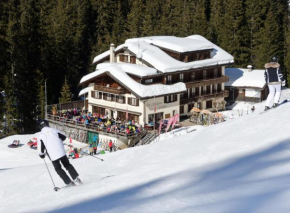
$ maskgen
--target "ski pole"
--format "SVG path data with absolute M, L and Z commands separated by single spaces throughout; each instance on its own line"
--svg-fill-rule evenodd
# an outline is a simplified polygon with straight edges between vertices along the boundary
M 88 153 L 81 151 L 80 153 L 86 154 L 87 155 L 98 159 L 102 161 L 104 161 L 104 160 L 95 156 L 89 155 Z
M 58 189 L 58 187 L 56 187 L 52 178 L 51 174 L 49 170 L 46 162 L 44 158 L 44 160 L 45 164 L 51 179 L 54 186 L 54 190 L 57 191 Z

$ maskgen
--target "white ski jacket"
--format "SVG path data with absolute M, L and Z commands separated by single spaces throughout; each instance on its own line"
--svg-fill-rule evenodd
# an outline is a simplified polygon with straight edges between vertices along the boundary
M 38 147 L 39 155 L 45 155 L 45 149 L 51 161 L 54 161 L 66 155 L 63 143 L 62 142 L 66 137 L 64 133 L 56 129 L 48 127 L 43 127 L 45 128 L 42 128 L 41 132 L 37 134 L 38 138 Z

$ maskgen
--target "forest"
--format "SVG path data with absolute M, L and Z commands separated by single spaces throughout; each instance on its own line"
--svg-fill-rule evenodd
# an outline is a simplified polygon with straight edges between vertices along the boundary
M 290 51 L 289 4 L 287 0 L 142 0 L 0 0 L 0 7 L 0 130 L 5 120 L 9 130 L 9 134 L 22 133 L 35 133 L 35 119 L 44 117 L 45 95 L 45 84 L 47 89 L 47 104 L 59 103 L 78 99 L 78 94 L 81 89 L 79 82 L 82 76 L 94 71 L 92 61 L 95 56 L 109 49 L 110 44 L 120 45 L 130 38 L 164 35 L 183 37 L 196 34 L 202 35 L 234 56 L 235 62 L 234 67 L 244 68 L 248 65 L 253 65 L 255 69 L 264 69 L 264 64 L 269 61 L 272 55 L 278 56 L 282 71 L 287 80 L 287 85 L 290 85 Z M 14 125 L 17 120 L 18 125 Z

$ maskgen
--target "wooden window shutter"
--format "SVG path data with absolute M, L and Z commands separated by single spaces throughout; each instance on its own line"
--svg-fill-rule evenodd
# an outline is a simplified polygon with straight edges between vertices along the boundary
M 119 60 L 123 62 L 124 61 L 124 57 L 125 56 L 121 55 L 119 56 Z
M 164 103 L 168 103 L 166 101 L 166 96 L 164 96 Z
M 95 91 L 91 91 L 91 97 L 94 98 L 95 98 Z
M 174 97 L 174 101 L 177 101 L 177 94 L 175 94 Z
M 136 99 L 136 106 L 139 106 L 139 99 Z
M 104 96 L 104 100 L 107 100 L 107 93 L 104 93 L 103 96 Z
M 124 96 L 122 97 L 123 99 L 123 103 L 126 104 L 126 100 Z
M 130 63 L 136 64 L 136 57 L 135 56 L 131 56 L 130 59 Z
M 99 92 L 99 99 L 102 99 L 102 92 Z
M 128 97 L 128 104 L 131 105 L 132 105 L 132 98 Z

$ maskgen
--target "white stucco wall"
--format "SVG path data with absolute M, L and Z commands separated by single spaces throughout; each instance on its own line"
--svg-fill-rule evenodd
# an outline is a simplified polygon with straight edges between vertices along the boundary
M 156 114 L 162 112 L 163 112 L 163 119 L 165 119 L 165 114 L 170 114 L 171 117 L 173 115 L 173 111 L 175 110 L 175 114 L 179 114 L 179 101 L 180 103 L 179 95 L 177 95 L 177 101 L 169 103 L 164 103 L 164 97 L 161 97 L 149 99 L 148 100 L 145 104 L 145 122 L 148 123 L 148 115 L 150 114 L 154 114 L 154 107 L 156 103 Z

